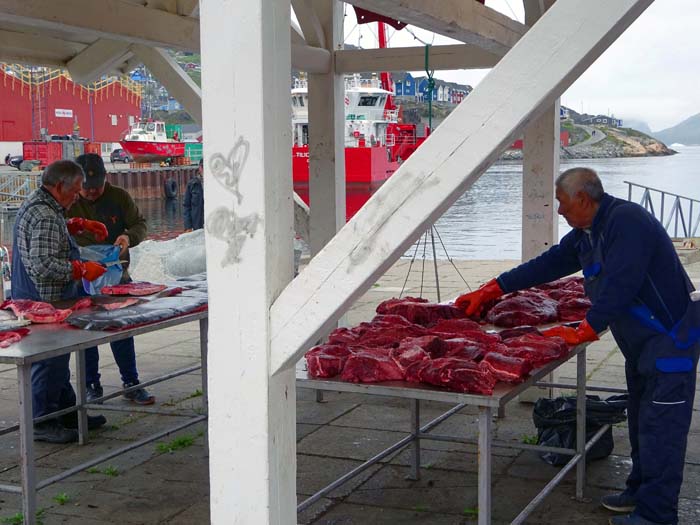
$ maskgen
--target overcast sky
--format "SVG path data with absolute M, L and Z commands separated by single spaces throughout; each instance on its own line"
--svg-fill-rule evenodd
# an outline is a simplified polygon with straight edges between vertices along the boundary
M 580 112 L 600 114 L 614 114 L 617 118 L 643 120 L 655 131 L 672 126 L 700 111 L 700 0 L 656 0 L 633 24 L 563 95 L 562 104 Z M 346 42 L 366 48 L 376 47 L 376 24 L 357 26 L 353 9 L 348 5 L 345 20 Z M 489 70 L 436 71 L 436 77 L 444 80 L 475 85 L 487 74 Z M 523 9 L 521 0 L 486 0 L 486 5 L 523 22 Z M 421 45 L 406 29 L 396 33 L 390 28 L 390 47 Z M 455 43 L 450 39 L 408 26 L 419 39 L 429 43 L 442 44 Z

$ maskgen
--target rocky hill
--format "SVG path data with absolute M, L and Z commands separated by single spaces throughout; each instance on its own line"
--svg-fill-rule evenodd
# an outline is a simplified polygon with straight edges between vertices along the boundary
M 687 145 L 700 145 L 700 113 L 691 117 L 672 127 L 652 133 L 654 137 L 668 144 L 672 144 L 677 143 Z

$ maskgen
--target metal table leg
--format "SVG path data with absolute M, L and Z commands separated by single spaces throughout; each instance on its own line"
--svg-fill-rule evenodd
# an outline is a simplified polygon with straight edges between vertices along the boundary
M 478 466 L 478 525 L 490 525 L 491 521 L 491 485 L 492 463 L 491 447 L 492 441 L 492 409 L 489 407 L 479 407 Z
M 420 431 L 420 402 L 418 399 L 410 400 L 411 408 L 411 423 L 412 427 L 411 431 L 413 436 L 411 472 L 408 479 L 415 480 L 420 480 L 420 466 L 421 460 L 420 439 L 419 435 Z
M 579 501 L 584 499 L 584 490 L 586 474 L 586 460 L 585 456 L 586 434 L 586 348 L 577 354 L 577 425 L 576 430 L 577 434 L 576 449 L 577 454 L 581 454 L 581 458 L 577 464 L 576 483 L 576 497 Z
M 86 399 L 86 375 L 85 350 L 80 350 L 75 353 L 76 361 L 76 401 L 79 408 L 77 412 L 78 422 L 79 444 L 84 446 L 88 441 L 88 434 L 87 411 L 85 407 Z
M 199 320 L 200 330 L 200 343 L 201 365 L 202 394 L 202 400 L 204 412 L 208 414 L 208 318 L 203 318 Z
M 25 525 L 36 525 L 36 480 L 34 448 L 31 377 L 31 365 L 17 365 L 19 393 L 19 419 L 20 441 L 20 461 L 22 480 L 22 507 Z

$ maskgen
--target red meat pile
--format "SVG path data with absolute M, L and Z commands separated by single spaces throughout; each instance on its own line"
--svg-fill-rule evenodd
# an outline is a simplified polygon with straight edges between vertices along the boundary
M 488 323 L 501 327 L 515 327 L 525 325 L 536 325 L 559 322 L 581 321 L 592 304 L 585 296 L 582 277 L 568 277 L 535 287 L 506 295 L 486 306 L 480 315 Z
M 306 354 L 309 373 L 312 377 L 327 378 L 338 376 L 344 381 L 357 382 L 403 381 L 426 383 L 453 391 L 491 395 L 497 381 L 516 383 L 522 381 L 531 371 L 566 354 L 567 346 L 561 338 L 545 338 L 533 328 L 513 330 L 505 340 L 499 334 L 485 333 L 477 322 L 459 317 L 459 310 L 431 303 L 421 299 L 407 298 L 386 301 L 377 308 L 378 315 L 370 322 L 364 322 L 352 328 L 338 328 L 331 333 L 327 343 L 313 348 Z M 411 321 L 396 311 L 402 311 L 416 321 Z

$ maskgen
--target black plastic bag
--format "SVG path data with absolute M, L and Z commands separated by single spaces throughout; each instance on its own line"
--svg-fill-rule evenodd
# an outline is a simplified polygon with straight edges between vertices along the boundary
M 552 399 L 542 398 L 537 401 L 533 410 L 533 420 L 538 432 L 538 445 L 576 449 L 576 397 L 572 396 Z M 621 422 L 626 419 L 627 395 L 618 395 L 602 400 L 597 396 L 588 395 L 586 402 L 586 442 L 603 426 Z M 609 428 L 593 446 L 587 454 L 587 461 L 604 458 L 611 454 L 614 447 L 612 428 Z M 544 461 L 552 465 L 559 466 L 566 464 L 573 456 L 549 452 L 543 452 L 539 455 Z

